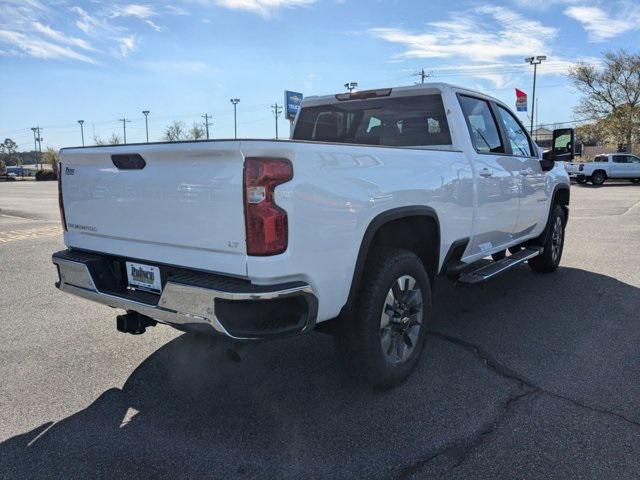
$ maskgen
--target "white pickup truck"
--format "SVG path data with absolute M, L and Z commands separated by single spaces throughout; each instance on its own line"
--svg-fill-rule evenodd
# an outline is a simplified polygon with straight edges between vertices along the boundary
M 60 290 L 126 311 L 116 322 L 120 332 L 141 333 L 158 321 L 182 330 L 208 332 L 233 339 L 238 345 L 318 330 L 332 333 L 353 373 L 376 385 L 393 385 L 407 376 L 417 361 L 424 344 L 431 313 L 432 286 L 437 275 L 468 285 L 483 282 L 526 261 L 534 272 L 553 272 L 561 260 L 569 200 L 569 179 L 560 159 L 571 160 L 572 130 L 554 131 L 556 148 L 543 156 L 515 115 L 502 102 L 478 92 L 436 83 L 410 87 L 364 91 L 304 99 L 289 141 L 225 140 L 66 148 L 61 151 L 59 195 L 66 250 L 54 254 Z
M 623 153 L 609 154 L 599 155 L 595 157 L 593 162 L 581 163 L 576 164 L 572 163 L 568 163 L 566 168 L 570 176 L 576 178 L 577 182 L 583 184 L 589 181 L 594 185 L 601 185 L 608 179 L 626 179 L 630 180 L 634 183 L 640 183 L 640 158 L 634 155 Z

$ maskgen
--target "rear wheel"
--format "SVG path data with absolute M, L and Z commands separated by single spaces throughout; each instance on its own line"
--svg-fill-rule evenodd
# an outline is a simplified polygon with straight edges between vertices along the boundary
M 640 182 L 640 178 L 634 178 L 636 179 L 632 179 L 631 182 L 635 184 L 639 184 Z
M 606 174 L 602 171 L 597 171 L 592 174 L 591 179 L 592 184 L 597 186 L 601 185 L 605 182 L 606 178 Z
M 564 235 L 566 219 L 565 213 L 563 207 L 559 205 L 555 205 L 552 210 L 550 215 L 544 237 L 543 251 L 541 255 L 529 260 L 528 264 L 534 272 L 543 273 L 548 273 L 553 272 L 558 268 L 562 255 L 565 235 Z
M 336 347 L 344 358 L 351 374 L 378 387 L 390 387 L 403 381 L 411 372 L 419 359 L 426 337 L 425 321 L 430 317 L 431 293 L 429 278 L 421 261 L 413 252 L 396 249 L 380 249 L 368 263 L 356 303 L 354 311 L 341 320 L 340 328 L 336 336 Z

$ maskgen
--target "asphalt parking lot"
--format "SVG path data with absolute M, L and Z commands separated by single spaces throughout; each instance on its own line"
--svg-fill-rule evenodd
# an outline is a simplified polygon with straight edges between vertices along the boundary
M 640 470 L 640 185 L 610 183 L 600 188 L 573 185 L 570 221 L 561 269 L 553 275 L 534 275 L 525 265 L 480 288 L 459 288 L 443 280 L 436 285 L 434 314 L 426 351 L 414 374 L 405 384 L 391 391 L 376 392 L 350 381 L 333 353 L 331 338 L 318 334 L 262 345 L 238 365 L 227 359 L 222 344 L 182 334 L 167 327 L 157 327 L 138 337 L 116 332 L 114 310 L 58 293 L 51 253 L 63 248 L 59 225 L 55 182 L 17 182 L 0 184 L 0 472 L 2 478 L 384 478 L 639 478 Z

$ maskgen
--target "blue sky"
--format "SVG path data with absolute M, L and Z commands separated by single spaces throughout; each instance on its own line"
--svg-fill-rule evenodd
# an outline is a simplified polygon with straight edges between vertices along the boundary
M 445 81 L 483 90 L 513 104 L 515 86 L 530 93 L 532 73 L 522 59 L 531 55 L 548 55 L 548 60 L 539 68 L 538 89 L 540 119 L 544 124 L 574 119 L 572 109 L 578 97 L 564 75 L 569 65 L 578 60 L 596 64 L 603 51 L 620 48 L 637 49 L 640 30 L 640 2 L 625 0 L 507 0 L 503 1 L 383 0 L 187 0 L 148 2 L 0 0 L 0 138 L 11 137 L 25 150 L 33 146 L 32 126 L 42 125 L 43 146 L 59 147 L 80 144 L 79 119 L 85 119 L 85 138 L 90 145 L 94 134 L 103 138 L 123 131 L 117 119 L 125 117 L 133 121 L 127 125 L 127 141 L 144 141 L 144 109 L 150 109 L 150 138 L 158 141 L 166 124 L 177 119 L 190 125 L 206 112 L 213 115 L 213 137 L 227 138 L 233 135 L 233 111 L 229 98 L 239 97 L 238 120 L 239 137 L 274 137 L 274 119 L 269 105 L 283 102 L 283 90 L 290 89 L 309 95 L 339 92 L 346 81 L 357 81 L 361 89 L 412 84 L 419 79 L 413 74 L 424 67 L 434 81 Z

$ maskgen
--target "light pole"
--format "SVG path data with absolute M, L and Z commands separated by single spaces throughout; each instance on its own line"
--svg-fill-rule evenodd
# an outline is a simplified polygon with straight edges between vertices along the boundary
M 530 133 L 533 137 L 533 131 L 535 111 L 536 76 L 537 76 L 537 66 L 548 58 L 545 56 L 537 56 L 535 57 L 528 57 L 524 61 L 534 66 L 533 87 L 532 93 L 531 112 L 531 116 Z
M 358 83 L 356 82 L 348 82 L 344 84 L 345 90 L 346 88 L 349 92 L 350 94 L 358 85 Z
M 240 99 L 238 98 L 233 98 L 229 101 L 233 104 L 234 108 L 234 139 L 237 139 L 237 105 L 240 101 Z
M 77 122 L 80 124 L 81 132 L 82 145 L 83 147 L 85 146 L 84 135 L 83 128 L 84 120 L 78 120 Z
M 150 112 L 149 110 L 145 110 L 141 112 L 145 115 L 145 121 L 146 139 L 146 143 L 149 143 L 148 123 L 148 116 Z

